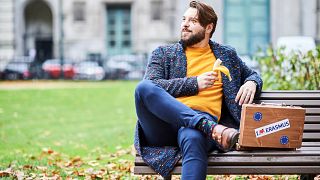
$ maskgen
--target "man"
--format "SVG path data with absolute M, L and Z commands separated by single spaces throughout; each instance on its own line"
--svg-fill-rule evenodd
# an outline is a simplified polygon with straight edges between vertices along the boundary
M 135 92 L 135 100 L 138 119 L 135 140 L 135 147 L 145 162 L 149 165 L 158 173 L 165 177 L 169 174 L 178 160 L 182 157 L 182 179 L 206 179 L 208 153 L 214 150 L 228 151 L 232 149 L 237 141 L 239 134 L 238 130 L 234 129 L 239 127 L 241 104 L 252 103 L 254 96 L 260 94 L 262 86 L 262 81 L 258 74 L 246 66 L 237 55 L 233 48 L 210 41 L 216 27 L 217 17 L 212 7 L 197 1 L 192 1 L 183 16 L 181 27 L 181 41 L 175 44 L 159 47 L 153 52 L 148 64 L 144 80 L 139 83 Z M 225 75 L 211 69 L 218 58 L 222 60 L 222 64 L 230 70 L 232 81 L 229 81 Z

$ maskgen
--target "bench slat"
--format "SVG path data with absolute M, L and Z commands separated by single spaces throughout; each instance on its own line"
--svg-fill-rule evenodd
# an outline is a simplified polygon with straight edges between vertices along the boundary
M 308 147 L 303 147 L 297 150 L 270 150 L 264 149 L 249 151 L 234 151 L 226 153 L 222 153 L 212 152 L 209 156 L 209 163 L 213 159 L 219 157 L 223 159 L 224 158 L 228 158 L 232 157 L 248 159 L 246 158 L 263 158 L 267 162 L 274 158 L 288 158 L 286 162 L 293 161 L 291 162 L 298 161 L 300 162 L 303 158 L 303 161 L 307 162 L 312 161 L 310 162 L 316 163 L 316 162 L 320 163 L 320 146 L 315 146 L 311 147 L 307 146 Z M 138 155 L 137 154 L 135 161 L 135 165 L 140 165 L 145 164 L 142 158 Z M 237 161 L 232 161 L 235 162 L 239 162 Z
M 208 166 L 208 169 L 207 174 L 219 175 L 222 174 L 318 174 L 319 172 L 320 166 Z M 135 174 L 142 174 L 140 175 L 149 174 L 156 174 L 150 167 L 144 166 L 135 166 L 134 171 Z M 175 168 L 172 172 L 172 174 L 181 174 L 181 166 Z
M 315 131 L 320 132 L 320 124 L 304 124 L 304 131 Z
M 221 167 L 213 166 L 208 166 L 208 174 L 315 174 L 319 173 L 320 166 L 304 166 L 300 165 L 296 166 L 274 166 L 269 166 L 224 166 L 226 167 L 220 166 Z M 181 168 L 177 168 L 176 170 L 179 171 L 179 169 L 181 174 Z
M 305 123 L 319 123 L 320 125 L 320 116 L 306 116 L 305 121 Z
M 226 153 L 219 153 L 213 152 L 208 156 L 304 156 L 311 155 L 309 156 L 316 155 L 320 156 L 320 151 L 313 149 L 315 150 L 305 149 L 310 147 L 302 147 L 300 149 L 294 150 L 288 150 L 284 149 L 280 150 L 269 150 L 265 149 L 249 151 L 233 151 Z M 318 147 L 312 147 L 310 148 L 320 148 Z
M 271 99 L 275 100 L 292 99 L 301 99 L 305 100 L 314 99 L 320 99 L 320 91 L 269 91 L 265 91 L 261 93 L 260 99 L 264 100 Z
M 310 151 L 320 151 L 320 147 L 318 146 L 304 146 L 306 147 L 302 147 L 297 150 Z
M 312 115 L 310 114 L 315 115 L 320 115 L 320 108 L 306 108 L 306 115 Z
M 263 89 L 262 94 L 265 93 L 270 93 L 275 94 L 280 93 L 293 94 L 291 93 L 298 94 L 305 94 L 309 93 L 314 94 L 319 94 L 320 92 L 320 90 L 264 90 Z
M 312 156 L 299 156 L 299 158 L 294 157 L 282 156 L 245 156 L 247 157 L 239 156 L 210 156 L 208 159 L 208 165 L 231 165 L 235 166 L 235 161 L 237 166 L 248 165 L 269 165 L 273 164 L 280 165 L 289 165 L 287 166 L 299 164 L 300 165 L 320 165 L 320 156 L 316 156 L 314 155 Z M 137 166 L 141 165 L 145 165 L 141 157 L 137 158 L 135 164 Z M 182 162 L 181 159 L 176 165 L 181 166 Z
M 320 131 L 319 133 L 311 132 L 304 132 L 303 135 L 303 141 L 311 141 L 309 140 L 316 141 L 320 141 Z
M 299 164 L 300 165 L 319 165 L 320 167 L 320 157 L 318 156 L 302 156 L 298 158 L 294 157 L 268 157 L 270 156 L 264 157 L 256 157 L 252 156 L 254 157 L 211 157 L 208 159 L 209 163 L 209 165 L 231 165 L 235 166 L 235 165 L 239 166 L 244 165 L 273 165 L 271 164 L 278 165 L 289 165 L 287 166 Z M 181 166 L 181 160 L 180 162 L 179 166 L 180 164 Z M 237 162 L 236 164 L 234 163 Z
M 261 102 L 268 103 L 274 103 L 278 104 L 285 103 L 287 105 L 299 106 L 306 107 L 315 107 L 315 108 L 319 107 L 320 101 L 320 100 L 260 100 L 256 103 L 263 103 Z
M 305 147 L 319 147 L 320 146 L 320 142 L 302 142 L 302 146 Z
M 298 148 L 298 151 L 305 149 L 307 147 L 320 147 L 320 142 L 302 142 L 302 146 L 299 150 Z M 283 152 L 281 151 L 289 152 L 286 150 L 274 150 L 272 151 L 278 151 L 275 153 Z M 269 151 L 271 150 L 265 149 L 262 150 L 265 151 Z M 136 157 L 139 157 L 139 154 L 136 154 Z
M 320 152 L 319 151 L 301 150 L 291 151 L 293 150 L 285 150 L 281 151 L 275 150 L 274 151 L 270 150 L 256 150 L 252 151 L 234 151 L 226 153 L 212 153 L 208 156 L 309 156 L 307 155 L 311 156 L 315 155 L 320 156 Z

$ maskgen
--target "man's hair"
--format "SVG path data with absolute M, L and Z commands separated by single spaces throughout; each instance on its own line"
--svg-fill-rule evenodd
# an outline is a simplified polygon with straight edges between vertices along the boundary
M 218 18 L 215 12 L 212 7 L 202 2 L 198 1 L 191 1 L 189 5 L 192 8 L 196 8 L 198 12 L 198 19 L 201 26 L 206 27 L 208 24 L 213 23 L 213 29 L 211 32 L 210 37 L 212 37 L 212 36 L 215 31 Z

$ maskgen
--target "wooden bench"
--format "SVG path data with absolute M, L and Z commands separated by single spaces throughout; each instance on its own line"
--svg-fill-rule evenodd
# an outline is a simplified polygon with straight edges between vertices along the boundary
M 269 103 L 284 103 L 287 105 L 301 106 L 306 108 L 306 117 L 305 121 L 302 148 L 295 150 L 265 150 L 235 151 L 224 153 L 214 152 L 209 155 L 208 164 L 208 175 L 233 174 L 301 174 L 304 179 L 313 179 L 313 177 L 320 173 L 320 91 L 264 91 L 261 95 L 260 99 L 255 101 L 258 103 L 262 102 Z M 144 163 L 141 157 L 137 155 L 135 161 L 134 174 L 139 175 L 155 175 L 156 173 Z M 172 172 L 172 175 L 181 174 L 181 159 Z M 165 178 L 170 179 L 171 177 Z

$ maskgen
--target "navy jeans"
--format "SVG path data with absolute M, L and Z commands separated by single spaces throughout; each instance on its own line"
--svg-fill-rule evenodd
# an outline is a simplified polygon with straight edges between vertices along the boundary
M 178 101 L 168 93 L 161 87 L 153 83 L 149 80 L 143 80 L 137 85 L 135 93 L 135 102 L 137 115 L 145 137 L 145 142 L 147 146 L 179 146 L 183 155 L 182 164 L 182 179 L 206 179 L 208 152 L 218 149 L 215 142 L 209 138 L 207 138 L 205 134 L 195 128 L 197 124 L 201 119 L 205 118 L 216 122 L 217 118 L 206 113 L 192 109 Z

